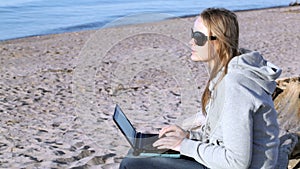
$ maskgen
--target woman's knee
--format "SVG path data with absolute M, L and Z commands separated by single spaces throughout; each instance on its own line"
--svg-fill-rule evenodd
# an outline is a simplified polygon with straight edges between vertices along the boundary
M 127 165 L 128 161 L 127 163 L 127 158 L 124 158 L 121 162 L 119 168 L 120 169 L 127 169 L 128 168 Z
M 164 159 L 162 158 L 124 158 L 121 163 L 119 169 L 150 169 L 157 168 L 157 164 L 161 164 L 160 161 Z
M 139 166 L 135 163 L 137 163 L 136 159 L 132 158 L 124 158 L 121 162 L 119 168 L 120 169 L 137 169 L 135 168 Z

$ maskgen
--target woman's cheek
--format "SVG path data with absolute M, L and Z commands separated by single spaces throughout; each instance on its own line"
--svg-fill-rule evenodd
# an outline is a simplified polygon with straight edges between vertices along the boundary
M 194 61 L 200 61 L 204 62 L 208 61 L 208 51 L 207 46 L 202 46 L 204 47 L 199 47 L 195 49 L 196 50 L 192 52 L 191 60 L 192 59 Z

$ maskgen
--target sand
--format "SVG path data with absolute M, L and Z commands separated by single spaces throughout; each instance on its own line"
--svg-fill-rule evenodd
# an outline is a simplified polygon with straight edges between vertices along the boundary
M 137 129 L 144 132 L 158 132 L 159 128 L 166 125 L 175 123 L 190 128 L 187 124 L 199 123 L 193 117 L 200 109 L 200 98 L 208 75 L 204 64 L 191 62 L 189 48 L 190 32 L 195 17 L 177 18 L 159 22 L 87 31 L 24 38 L 0 42 L 1 76 L 0 87 L 0 168 L 117 168 L 129 149 L 129 145 L 112 120 L 115 103 L 119 104 Z M 259 51 L 268 60 L 283 69 L 282 77 L 299 76 L 300 54 L 300 7 L 285 7 L 268 9 L 237 12 L 240 24 L 240 47 Z

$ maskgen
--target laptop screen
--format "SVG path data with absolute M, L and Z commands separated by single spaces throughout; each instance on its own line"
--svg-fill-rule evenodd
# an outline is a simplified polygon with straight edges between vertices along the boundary
M 116 123 L 122 132 L 130 143 L 133 148 L 135 145 L 135 138 L 136 132 L 134 128 L 130 122 L 122 111 L 118 105 L 116 105 L 114 114 L 113 118 Z

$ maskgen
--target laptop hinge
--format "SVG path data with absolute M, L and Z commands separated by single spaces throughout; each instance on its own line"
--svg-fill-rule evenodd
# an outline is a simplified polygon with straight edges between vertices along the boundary
M 136 139 L 136 144 L 135 144 L 137 149 L 141 149 L 142 147 L 142 133 L 141 132 L 137 132 Z

